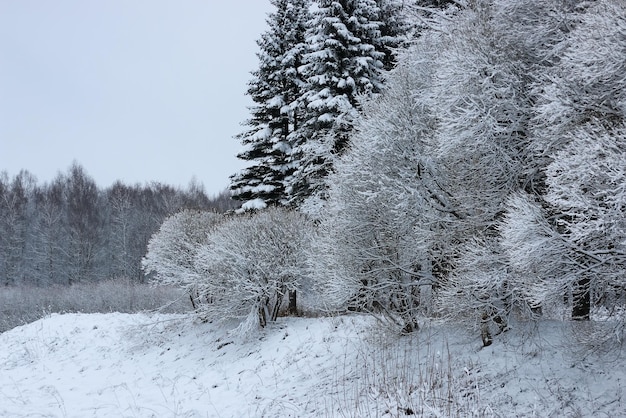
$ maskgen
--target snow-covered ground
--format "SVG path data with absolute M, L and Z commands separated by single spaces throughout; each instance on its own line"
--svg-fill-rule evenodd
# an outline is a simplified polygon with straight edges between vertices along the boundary
M 329 318 L 286 318 L 254 338 L 245 341 L 231 338 L 224 327 L 194 322 L 182 315 L 111 314 L 70 314 L 53 316 L 0 334 L 0 416 L 5 417 L 321 417 L 437 416 L 568 417 L 626 417 L 626 367 L 622 350 L 601 354 L 583 354 L 575 336 L 587 325 L 555 322 L 535 326 L 519 325 L 497 338 L 492 346 L 482 349 L 479 337 L 448 326 L 432 325 L 409 337 L 398 337 L 379 330 L 368 317 L 356 316 Z

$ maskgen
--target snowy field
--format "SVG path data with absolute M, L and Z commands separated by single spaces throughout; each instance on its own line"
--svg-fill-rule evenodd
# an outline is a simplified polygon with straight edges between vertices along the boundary
M 626 416 L 626 363 L 620 350 L 599 355 L 581 351 L 577 338 L 588 324 L 551 322 L 535 326 L 518 324 L 486 348 L 481 348 L 480 337 L 446 326 L 432 325 L 409 337 L 392 336 L 375 327 L 371 318 L 359 316 L 328 318 L 288 318 L 265 330 L 260 336 L 244 341 L 230 338 L 225 328 L 195 322 L 182 315 L 108 314 L 56 314 L 38 321 L 0 334 L 0 417 L 383 417 L 387 416 L 614 417 Z

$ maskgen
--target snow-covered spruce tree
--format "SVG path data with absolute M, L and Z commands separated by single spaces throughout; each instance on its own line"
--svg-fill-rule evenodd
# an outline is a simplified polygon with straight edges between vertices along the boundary
M 224 220 L 223 215 L 214 212 L 191 210 L 185 209 L 165 219 L 159 230 L 152 236 L 148 244 L 147 253 L 142 262 L 142 267 L 146 275 L 154 273 L 152 280 L 154 284 L 176 286 L 186 289 L 189 293 L 194 308 L 199 309 L 207 300 L 201 297 L 197 289 L 197 284 L 200 279 L 195 263 L 196 255 L 202 246 L 207 243 L 208 235 Z
M 382 36 L 381 29 L 384 25 L 378 3 L 373 0 L 318 0 L 307 36 L 307 52 L 304 57 L 305 65 L 301 68 L 308 84 L 299 101 L 305 106 L 304 121 L 292 135 L 293 151 L 291 161 L 296 171 L 288 181 L 288 190 L 291 205 L 299 206 L 307 197 L 320 193 L 324 195 L 324 179 L 331 171 L 335 158 L 342 153 L 349 141 L 349 137 L 360 108 L 359 99 L 380 92 L 383 78 L 382 73 L 385 62 L 389 61 L 389 45 L 393 46 L 398 42 L 391 36 Z
M 378 6 L 381 25 L 379 26 L 380 34 L 379 38 L 374 39 L 374 43 L 377 43 L 377 49 L 384 52 L 383 65 L 384 70 L 388 71 L 393 69 L 397 61 L 396 52 L 401 49 L 407 46 L 410 38 L 413 34 L 414 28 L 408 17 L 406 7 L 408 3 L 403 0 L 375 0 Z
M 195 268 L 202 273 L 198 285 L 200 293 L 211 300 L 211 304 L 203 305 L 201 314 L 206 318 L 217 321 L 235 320 L 240 322 L 236 332 L 245 334 L 276 320 L 289 292 L 297 290 L 306 273 L 306 260 L 304 254 L 311 232 L 311 226 L 305 216 L 297 212 L 278 207 L 274 207 L 253 213 L 235 216 L 222 224 L 209 236 L 207 244 L 201 248 L 196 259 Z M 289 300 L 291 306 L 296 300 Z
M 593 307 L 604 303 L 610 307 L 623 306 L 625 258 L 624 242 L 626 238 L 624 223 L 625 200 L 626 132 L 626 96 L 624 92 L 626 65 L 626 6 L 620 3 L 600 1 L 593 3 L 583 2 L 566 38 L 557 46 L 561 59 L 551 73 L 545 74 L 537 107 L 536 127 L 532 138 L 536 151 L 536 160 L 545 180 L 545 190 L 541 194 L 544 218 L 538 218 L 527 228 L 536 228 L 536 224 L 549 225 L 553 248 L 545 253 L 558 258 L 562 262 L 557 265 L 546 260 L 546 255 L 536 252 L 538 265 L 544 263 L 555 268 L 543 273 L 543 291 L 533 296 L 547 304 L 561 305 L 566 295 L 572 310 L 572 318 L 589 319 Z M 528 242 L 526 246 L 533 246 L 534 242 Z M 513 208 L 511 216 L 516 216 Z
M 249 167 L 231 177 L 231 186 L 234 198 L 243 201 L 242 209 L 261 208 L 270 205 L 281 205 L 286 203 L 284 179 L 291 171 L 287 162 L 292 149 L 287 137 L 299 126 L 301 118 L 297 100 L 301 94 L 304 82 L 298 69 L 303 64 L 306 25 L 309 19 L 309 0 L 271 0 L 276 9 L 267 19 L 269 28 L 257 42 L 260 50 L 257 55 L 259 60 L 259 69 L 253 72 L 254 79 L 249 83 L 248 94 L 255 103 L 251 110 L 252 116 L 246 123 L 248 130 L 237 136 L 246 149 L 237 156 L 251 163 Z

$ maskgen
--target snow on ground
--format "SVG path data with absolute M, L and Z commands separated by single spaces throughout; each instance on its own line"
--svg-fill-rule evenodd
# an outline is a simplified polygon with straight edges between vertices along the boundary
M 285 318 L 256 337 L 244 341 L 231 338 L 225 328 L 192 321 L 183 315 L 111 314 L 59 314 L 0 334 L 0 417 L 332 417 L 435 416 L 570 417 L 626 417 L 624 393 L 626 366 L 620 350 L 601 355 L 581 354 L 570 323 L 552 322 L 535 327 L 521 324 L 497 338 L 492 346 L 482 349 L 479 338 L 449 326 L 432 325 L 409 337 L 396 337 L 374 326 L 371 318 L 359 316 L 328 318 Z

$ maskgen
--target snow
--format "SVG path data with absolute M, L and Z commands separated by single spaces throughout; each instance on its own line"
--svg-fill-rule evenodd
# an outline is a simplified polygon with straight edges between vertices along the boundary
M 264 200 L 260 198 L 258 198 L 245 202 L 242 206 L 240 211 L 256 210 L 260 209 L 264 209 L 267 205 Z
M 575 337 L 590 324 L 551 322 L 529 325 L 520 324 L 496 339 L 491 347 L 481 348 L 478 336 L 444 325 L 431 325 L 406 338 L 383 332 L 370 317 L 352 316 L 329 318 L 285 318 L 248 341 L 231 338 L 226 327 L 195 322 L 185 315 L 113 314 L 56 314 L 0 335 L 0 416 L 93 417 L 127 416 L 146 417 L 404 416 L 411 411 L 418 416 L 626 416 L 626 404 L 622 394 L 626 368 L 619 352 L 580 355 Z

